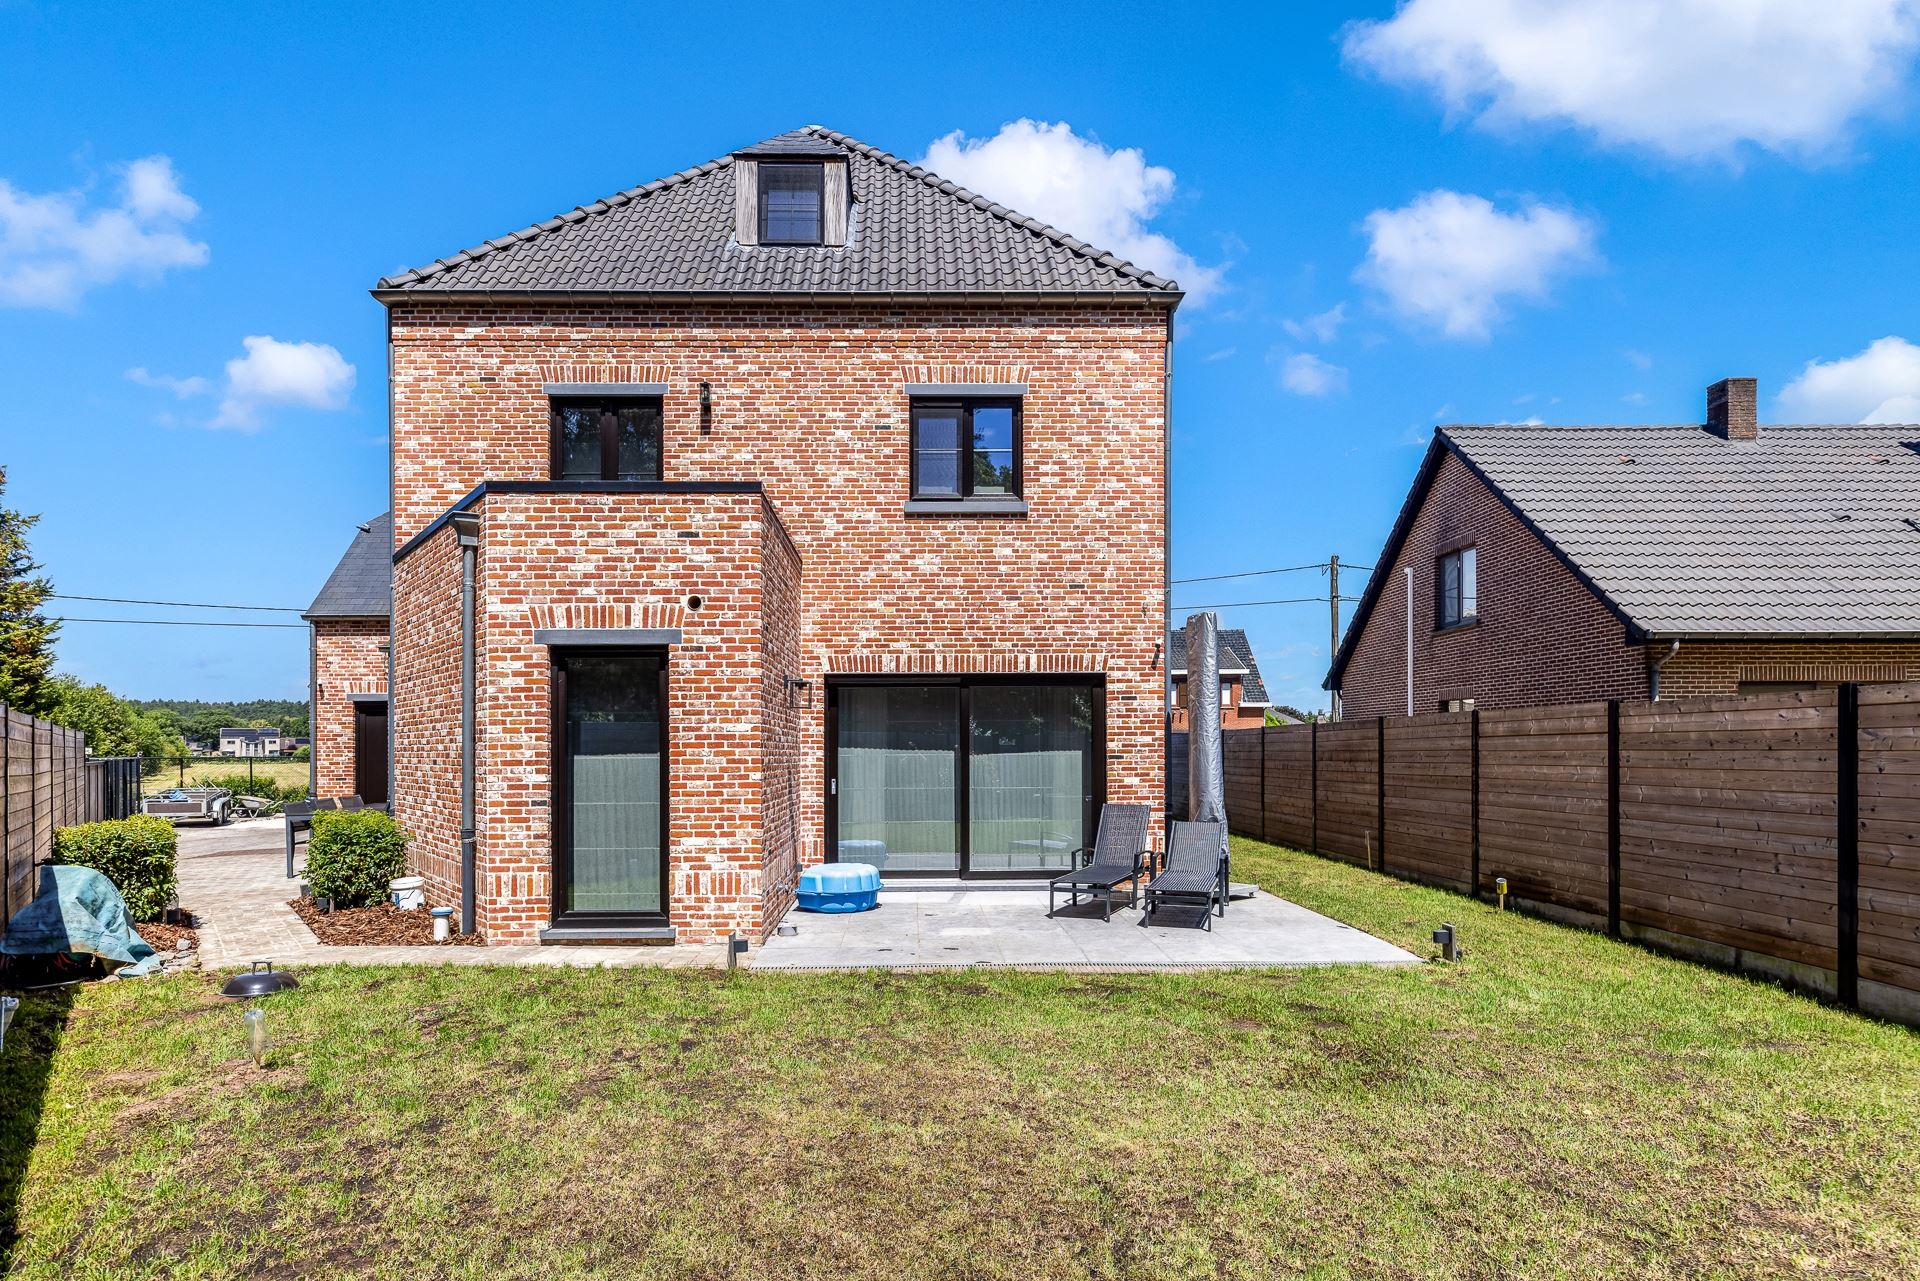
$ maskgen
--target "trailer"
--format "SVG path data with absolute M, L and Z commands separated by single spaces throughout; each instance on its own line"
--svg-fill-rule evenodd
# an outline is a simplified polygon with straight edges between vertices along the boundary
M 232 805 L 232 795 L 226 788 L 172 788 L 143 797 L 142 814 L 163 818 L 172 823 L 199 821 L 212 826 L 222 826 L 228 822 Z

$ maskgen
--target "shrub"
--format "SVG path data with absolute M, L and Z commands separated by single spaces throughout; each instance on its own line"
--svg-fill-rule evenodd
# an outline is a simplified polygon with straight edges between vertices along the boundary
M 337 907 L 372 906 L 388 899 L 391 880 L 405 874 L 405 849 L 410 837 L 390 816 L 377 810 L 323 811 L 315 814 L 307 854 L 306 877 L 314 897 L 330 897 Z
M 110 879 L 121 893 L 134 922 L 156 922 L 176 895 L 176 835 L 168 821 L 151 816 L 137 815 L 121 820 L 102 821 L 56 829 L 54 837 L 53 863 L 93 868 Z

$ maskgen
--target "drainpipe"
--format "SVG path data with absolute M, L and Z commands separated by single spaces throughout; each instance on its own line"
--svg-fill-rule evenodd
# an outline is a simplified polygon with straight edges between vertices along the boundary
M 461 932 L 470 935 L 475 931 L 476 869 L 475 779 L 475 614 L 477 549 L 479 544 L 480 519 L 476 513 L 462 512 L 451 517 L 461 554 L 461 797 L 460 830 Z
M 1406 714 L 1410 717 L 1415 714 L 1414 630 L 1413 569 L 1409 566 L 1403 567 L 1406 601 L 1406 658 Z
M 1163 613 L 1158 647 L 1162 658 L 1163 730 L 1163 816 L 1171 822 L 1172 772 L 1164 763 L 1172 761 L 1172 713 L 1174 701 L 1170 659 L 1172 612 L 1171 598 L 1172 508 L 1171 486 L 1173 461 L 1172 438 L 1172 404 L 1171 383 L 1173 368 L 1174 314 L 1168 311 L 1163 370 Z
M 1675 656 L 1681 646 L 1681 641 L 1675 638 L 1666 652 L 1651 663 L 1649 668 L 1650 688 L 1650 701 L 1658 702 L 1660 698 L 1661 671 L 1665 664 Z

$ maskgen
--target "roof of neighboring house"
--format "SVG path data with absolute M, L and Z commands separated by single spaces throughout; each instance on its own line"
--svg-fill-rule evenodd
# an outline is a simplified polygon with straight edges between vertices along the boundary
M 1327 682 L 1336 685 L 1444 458 L 1455 456 L 1488 486 L 1641 640 L 1734 637 L 1920 636 L 1920 425 L 1762 426 L 1753 441 L 1729 440 L 1698 425 L 1633 427 L 1449 426 L 1439 428 L 1343 640 Z M 1483 582 L 1500 567 L 1482 564 Z
M 1269 705 L 1268 695 L 1250 643 L 1243 628 L 1223 628 L 1218 631 L 1220 668 L 1224 674 L 1235 672 L 1243 673 L 1241 706 L 1265 707 Z M 1170 634 L 1169 653 L 1169 671 L 1176 676 L 1183 676 L 1186 672 L 1184 629 L 1176 629 Z
M 814 124 L 572 210 L 540 223 L 380 281 L 374 293 L 386 300 L 479 292 L 577 295 L 830 294 L 905 296 L 1038 294 L 1148 297 L 1178 303 L 1177 284 L 845 134 Z M 854 202 L 845 246 L 741 246 L 734 240 L 733 156 L 846 156 Z
M 386 618 L 390 615 L 393 565 L 390 514 L 382 514 L 359 526 L 349 547 L 303 616 L 309 620 L 329 618 Z
M 270 737 L 277 738 L 281 736 L 277 728 L 261 728 L 235 727 L 233 728 L 222 728 L 219 732 L 220 739 L 237 738 L 249 741 L 256 741 Z

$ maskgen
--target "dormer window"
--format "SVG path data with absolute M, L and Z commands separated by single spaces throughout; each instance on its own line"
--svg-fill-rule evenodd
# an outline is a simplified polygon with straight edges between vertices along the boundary
M 758 240 L 764 245 L 818 245 L 823 243 L 824 217 L 825 165 L 818 163 L 779 163 L 763 162 L 759 165 Z

